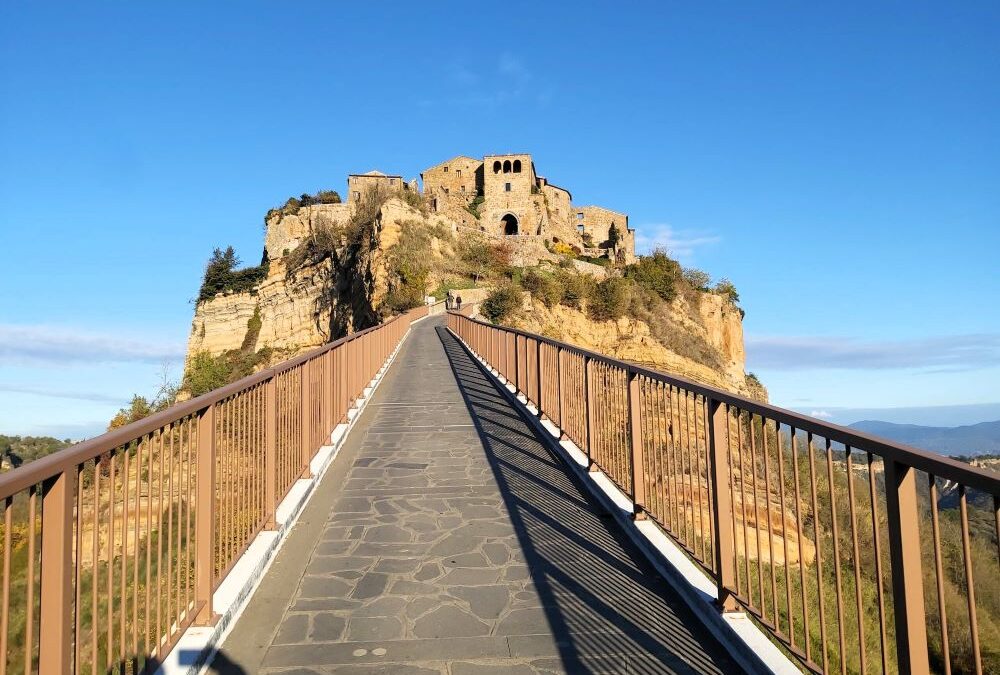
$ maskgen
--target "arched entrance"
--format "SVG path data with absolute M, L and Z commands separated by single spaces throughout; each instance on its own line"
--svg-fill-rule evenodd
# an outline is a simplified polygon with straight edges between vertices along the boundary
M 518 219 L 512 214 L 507 214 L 503 216 L 502 221 L 505 235 L 518 235 Z

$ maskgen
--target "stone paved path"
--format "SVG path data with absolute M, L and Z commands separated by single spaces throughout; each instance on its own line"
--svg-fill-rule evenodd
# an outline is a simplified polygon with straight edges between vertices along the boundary
M 444 328 L 440 317 L 417 323 L 383 383 L 216 659 L 215 670 L 228 673 L 449 673 L 453 675 L 496 673 L 737 673 L 741 671 L 596 504 L 574 480 Z

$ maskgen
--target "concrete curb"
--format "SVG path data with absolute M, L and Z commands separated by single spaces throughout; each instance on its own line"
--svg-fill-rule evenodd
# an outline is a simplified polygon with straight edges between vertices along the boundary
M 716 607 L 717 592 L 714 583 L 652 520 L 636 521 L 632 519 L 633 507 L 631 499 L 617 488 L 607 475 L 600 471 L 589 472 L 587 455 L 570 440 L 559 441 L 562 431 L 550 421 L 539 419 L 537 408 L 515 393 L 513 385 L 508 382 L 449 328 L 451 333 L 476 362 L 479 367 L 502 392 L 551 450 L 569 467 L 584 486 L 615 519 L 624 532 L 733 658 L 754 675 L 799 675 L 802 671 L 743 613 L 722 614 Z

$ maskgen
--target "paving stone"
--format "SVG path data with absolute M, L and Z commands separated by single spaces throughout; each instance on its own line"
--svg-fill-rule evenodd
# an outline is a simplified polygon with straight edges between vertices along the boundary
M 496 619 L 503 613 L 510 601 L 509 587 L 498 585 L 493 586 L 458 587 L 449 589 L 449 593 L 469 603 L 471 611 L 477 616 L 485 620 L 491 620 Z
M 400 580 L 392 583 L 388 591 L 390 594 L 408 596 L 429 595 L 437 593 L 439 589 L 438 587 L 427 583 L 404 580 Z
M 470 613 L 453 605 L 444 605 L 414 621 L 413 628 L 413 634 L 418 637 L 425 638 L 435 638 L 447 636 L 461 637 L 487 635 L 490 631 L 490 625 L 477 618 Z
M 402 559 L 387 559 L 380 560 L 373 568 L 373 571 L 389 573 L 403 573 L 413 571 L 417 566 L 421 564 L 421 560 L 416 558 Z
M 352 641 L 390 640 L 402 637 L 403 631 L 402 621 L 396 617 L 351 617 L 348 628 L 347 638 Z
M 377 597 L 383 593 L 389 581 L 389 575 L 375 572 L 369 572 L 357 583 L 351 597 L 355 599 L 364 599 Z
M 407 604 L 408 599 L 403 597 L 391 596 L 381 596 L 359 608 L 352 611 L 350 616 L 359 617 L 378 617 L 401 616 Z
M 326 613 L 319 613 L 312 616 L 312 630 L 309 637 L 314 641 L 332 641 L 339 640 L 343 635 L 347 620 L 344 616 L 336 614 Z
M 284 644 L 304 642 L 308 638 L 309 624 L 309 614 L 286 614 L 283 619 L 277 634 L 274 639 L 274 644 Z
M 312 598 L 345 597 L 354 585 L 339 579 L 329 577 L 307 576 L 302 579 L 299 589 L 299 597 L 304 598 Z
M 500 575 L 500 570 L 493 568 L 482 569 L 468 568 L 455 568 L 450 571 L 437 582 L 444 586 L 461 586 L 495 584 L 498 580 Z
M 436 563 L 426 563 L 420 567 L 420 568 L 414 575 L 414 579 L 418 581 L 425 581 L 434 579 L 441 575 L 441 567 Z
M 368 528 L 362 537 L 363 541 L 370 542 L 397 543 L 403 543 L 411 541 L 413 533 L 395 524 L 386 524 Z
M 446 567 L 469 568 L 480 568 L 493 566 L 487 558 L 481 553 L 477 552 L 462 554 L 454 556 L 448 556 L 442 560 L 442 564 Z

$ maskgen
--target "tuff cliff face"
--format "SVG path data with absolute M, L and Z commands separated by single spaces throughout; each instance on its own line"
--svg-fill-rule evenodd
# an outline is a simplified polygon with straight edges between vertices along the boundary
M 531 300 L 530 311 L 522 313 L 516 321 L 516 327 L 541 334 L 624 360 L 647 365 L 686 378 L 755 398 L 766 399 L 766 392 L 755 379 L 747 377 L 741 315 L 739 311 L 721 296 L 703 293 L 690 298 L 682 295 L 670 303 L 666 315 L 659 318 L 667 325 L 667 336 L 656 336 L 647 322 L 626 316 L 615 321 L 594 321 L 580 310 L 562 306 L 547 307 L 537 300 Z
M 476 260 L 463 249 L 470 237 L 480 237 L 442 213 L 431 213 L 396 194 L 380 199 L 366 216 L 363 201 L 340 204 L 315 204 L 298 208 L 272 210 L 266 219 L 265 252 L 268 264 L 266 276 L 252 289 L 239 292 L 224 291 L 196 305 L 186 357 L 189 365 L 194 355 L 263 355 L 251 362 L 258 369 L 379 322 L 386 313 L 393 287 L 415 262 L 399 262 L 401 247 L 426 268 L 419 291 L 409 301 L 420 302 L 425 291 L 450 283 L 463 291 L 467 303 L 487 295 L 491 286 L 502 281 L 502 274 L 491 280 L 475 273 Z M 693 380 L 764 400 L 767 393 L 754 378 L 746 377 L 741 312 L 722 295 L 688 290 L 658 308 L 654 316 L 621 318 L 616 321 L 594 321 L 583 310 L 533 299 L 511 324 L 626 360 L 647 364 Z M 542 254 L 529 256 L 508 238 L 492 237 L 495 246 L 507 246 L 508 265 L 556 268 L 563 257 L 533 241 Z M 609 268 L 574 259 L 562 267 L 594 278 L 596 282 L 615 274 Z M 414 255 L 413 240 L 422 243 Z

